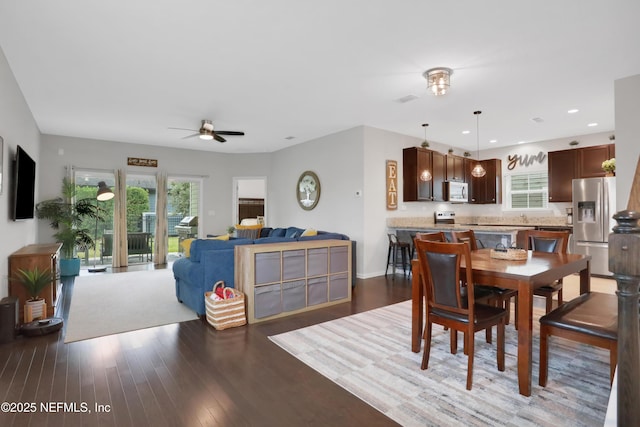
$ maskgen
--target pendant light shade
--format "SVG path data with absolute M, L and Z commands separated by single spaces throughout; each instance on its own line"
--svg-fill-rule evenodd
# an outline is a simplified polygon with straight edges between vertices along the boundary
M 419 175 L 419 179 L 424 182 L 431 181 L 432 177 L 432 175 L 428 169 L 424 169 Z M 422 126 L 424 130 L 425 137 L 421 147 L 427 148 L 429 145 L 428 141 L 427 143 L 426 134 L 426 129 L 429 125 L 425 122 Z
M 477 163 L 472 170 L 471 174 L 474 177 L 480 178 L 486 175 L 486 171 L 480 162 L 479 155 L 479 139 L 480 141 L 479 132 L 479 117 L 482 112 L 480 111 L 474 111 L 474 115 L 476 115 L 477 126 L 477 130 L 476 134 L 477 138 Z

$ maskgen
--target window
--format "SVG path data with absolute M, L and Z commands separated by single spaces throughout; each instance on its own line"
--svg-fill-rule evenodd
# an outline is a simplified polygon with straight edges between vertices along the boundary
M 548 207 L 548 174 L 545 170 L 544 172 L 539 172 L 519 174 L 513 174 L 509 176 L 507 180 L 508 208 L 521 210 L 526 209 L 543 209 Z

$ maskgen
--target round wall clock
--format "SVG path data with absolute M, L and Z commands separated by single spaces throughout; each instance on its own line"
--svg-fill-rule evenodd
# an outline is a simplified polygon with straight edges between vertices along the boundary
M 312 210 L 318 203 L 320 196 L 320 182 L 316 174 L 310 171 L 306 171 L 301 174 L 296 187 L 296 197 L 301 208 L 305 210 Z

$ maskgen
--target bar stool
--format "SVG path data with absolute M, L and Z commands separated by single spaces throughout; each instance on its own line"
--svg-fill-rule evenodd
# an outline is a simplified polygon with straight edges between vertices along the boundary
M 389 246 L 388 249 L 387 265 L 385 271 L 385 276 L 387 276 L 388 268 L 391 264 L 392 268 L 392 274 L 395 275 L 396 268 L 398 265 L 398 256 L 400 256 L 402 268 L 405 275 L 411 270 L 407 268 L 410 261 L 410 243 L 399 241 L 396 235 L 388 233 Z

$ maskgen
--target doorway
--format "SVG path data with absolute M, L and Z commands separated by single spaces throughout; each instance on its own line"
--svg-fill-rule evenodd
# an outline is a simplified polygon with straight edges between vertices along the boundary
M 233 177 L 233 214 L 234 224 L 239 224 L 244 220 L 247 222 L 257 222 L 265 226 L 267 225 L 267 199 L 266 195 L 267 183 L 266 177 Z

